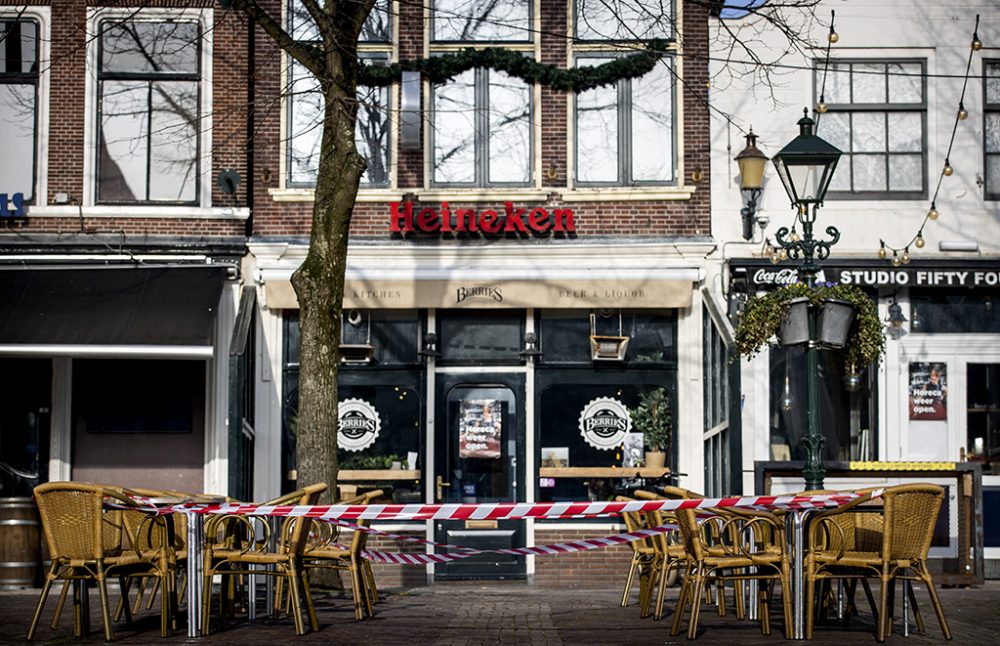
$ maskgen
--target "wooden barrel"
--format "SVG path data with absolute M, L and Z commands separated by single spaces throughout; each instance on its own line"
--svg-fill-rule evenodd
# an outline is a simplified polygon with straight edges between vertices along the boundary
M 34 586 L 40 557 L 40 529 L 38 513 L 34 500 L 28 497 L 21 498 L 0 498 L 0 590 L 10 590 Z

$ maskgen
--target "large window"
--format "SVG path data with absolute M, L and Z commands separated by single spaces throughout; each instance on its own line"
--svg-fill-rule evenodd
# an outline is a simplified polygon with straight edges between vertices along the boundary
M 0 18 L 0 122 L 3 126 L 0 130 L 0 145 L 4 153 L 0 158 L 0 177 L 3 181 L 2 192 L 11 193 L 22 193 L 26 201 L 34 200 L 36 169 L 36 131 L 38 123 L 37 111 L 39 71 L 38 66 L 38 36 L 39 26 L 36 21 Z
M 287 185 L 297 187 L 314 186 L 319 167 L 324 111 L 323 98 L 319 84 L 309 71 L 289 57 L 287 107 Z M 387 87 L 357 86 L 358 108 L 355 135 L 355 142 L 359 154 L 367 160 L 368 166 L 361 179 L 361 187 L 387 187 L 390 182 L 389 130 L 390 93 Z M 389 0 L 378 0 L 363 26 L 359 41 L 362 51 L 359 57 L 366 64 L 388 64 L 390 56 L 391 17 Z M 316 25 L 298 0 L 289 3 L 288 28 L 296 40 L 321 44 Z
M 619 80 L 616 84 L 578 93 L 576 100 L 576 177 L 578 185 L 619 185 L 662 184 L 675 181 L 675 165 L 672 62 L 665 57 L 652 71 L 640 78 Z M 577 57 L 577 66 L 595 66 L 608 62 L 609 58 L 589 55 Z
M 817 133 L 844 153 L 832 178 L 827 197 L 836 198 L 916 199 L 927 195 L 926 163 L 926 113 L 925 64 L 921 61 L 841 61 L 831 65 L 824 84 L 824 70 L 818 67 L 815 74 L 816 94 L 823 97 L 828 106 L 828 112 L 819 116 Z
M 433 119 L 433 183 L 437 185 L 479 187 L 501 185 L 527 185 L 531 179 L 531 88 L 527 83 L 498 71 L 486 69 L 476 69 L 461 73 L 446 83 L 435 85 L 432 90 Z
M 489 2 L 480 2 L 473 0 L 434 0 L 432 7 L 432 39 L 436 42 L 466 42 L 531 41 L 531 34 L 529 30 L 531 5 L 530 0 L 493 0 Z
M 98 86 L 99 123 L 97 201 L 104 203 L 131 203 L 154 202 L 193 204 L 198 203 L 201 57 L 201 29 L 197 22 L 128 20 L 124 22 L 105 21 L 100 24 Z
M 985 61 L 984 66 L 984 114 L 985 124 L 984 128 L 985 138 L 985 198 L 992 200 L 1000 200 L 1000 61 Z
M 674 33 L 673 12 L 673 2 L 669 0 L 655 0 L 639 3 L 629 0 L 575 0 L 575 13 L 576 39 L 587 41 L 616 41 L 647 40 L 653 38 L 671 39 Z

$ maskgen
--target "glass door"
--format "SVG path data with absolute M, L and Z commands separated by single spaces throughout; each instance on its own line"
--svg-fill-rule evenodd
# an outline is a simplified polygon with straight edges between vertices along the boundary
M 434 485 L 435 503 L 477 503 L 510 502 L 522 499 L 523 482 L 518 465 L 523 464 L 524 442 L 523 402 L 524 378 L 521 374 L 494 373 L 487 375 L 440 374 L 436 393 L 438 429 L 436 440 Z M 438 521 L 435 525 L 436 542 L 443 544 L 481 549 L 500 549 L 524 546 L 524 521 L 470 521 Z M 524 578 L 525 574 L 525 557 L 492 553 L 436 565 L 436 579 Z

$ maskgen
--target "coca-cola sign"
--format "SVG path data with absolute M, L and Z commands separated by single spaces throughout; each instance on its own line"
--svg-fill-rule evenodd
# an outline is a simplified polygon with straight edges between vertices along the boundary
M 817 282 L 828 282 L 865 287 L 950 287 L 980 288 L 1000 286 L 1000 271 L 992 267 L 975 266 L 936 266 L 932 267 L 910 266 L 905 268 L 885 267 L 825 266 L 816 277 Z M 732 269 L 734 274 L 745 273 L 751 286 L 755 288 L 767 288 L 778 287 L 798 282 L 797 267 L 776 266 L 740 265 L 734 262 Z

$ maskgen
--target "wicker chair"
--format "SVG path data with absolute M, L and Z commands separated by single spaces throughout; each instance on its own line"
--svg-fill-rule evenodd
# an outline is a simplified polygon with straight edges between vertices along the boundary
M 632 557 L 622 596 L 621 607 L 627 607 L 632 586 L 637 572 L 639 576 L 639 602 L 641 610 L 641 617 L 647 616 L 650 603 L 648 598 L 652 590 L 652 580 L 654 569 L 654 563 L 657 556 L 656 551 L 650 538 L 641 538 L 628 543 L 632 550 Z M 627 532 L 631 533 L 645 528 L 644 516 L 638 512 L 627 512 L 622 514 L 623 519 Z M 634 499 L 624 496 L 618 496 L 615 501 L 624 502 L 634 501 Z
M 768 635 L 771 631 L 769 617 L 771 589 L 775 581 L 781 583 L 781 589 L 786 638 L 791 638 L 792 616 L 790 592 L 790 564 L 784 538 L 783 525 L 775 515 L 764 512 L 735 515 L 726 514 L 718 516 L 719 520 L 699 522 L 693 509 L 680 509 L 675 512 L 687 555 L 686 572 L 671 629 L 672 636 L 679 634 L 683 616 L 688 604 L 692 603 L 687 637 L 691 640 L 696 637 L 702 595 L 707 583 L 713 579 L 718 582 L 753 580 L 766 581 L 768 585 L 761 585 L 757 600 L 762 633 Z M 720 607 L 720 614 L 724 614 L 724 608 Z M 719 531 L 711 531 L 714 525 Z
M 330 544 L 336 535 L 332 533 L 329 539 L 307 547 L 303 555 L 303 562 L 307 572 L 312 569 L 325 568 L 348 571 L 351 577 L 353 601 L 357 621 L 373 615 L 373 603 L 377 602 L 378 595 L 373 574 L 369 560 L 360 556 L 367 544 L 368 532 L 358 529 L 353 532 L 350 546 L 346 549 Z M 346 505 L 365 505 L 383 495 L 383 490 L 377 489 L 337 504 Z M 371 522 L 367 520 L 358 520 L 355 524 L 362 528 L 367 527 Z
M 33 639 L 52 584 L 58 580 L 75 581 L 95 581 L 99 591 L 105 640 L 114 639 L 106 583 L 107 576 L 114 575 L 120 578 L 156 576 L 167 585 L 173 574 L 170 568 L 169 543 L 166 539 L 166 525 L 162 519 L 144 515 L 150 532 L 158 535 L 158 548 L 146 550 L 139 549 L 140 539 L 125 530 L 122 511 L 104 512 L 105 498 L 125 507 L 135 507 L 135 502 L 115 489 L 87 483 L 69 482 L 53 482 L 37 486 L 34 492 L 52 562 L 45 581 L 28 634 L 28 640 Z M 74 635 L 80 637 L 89 629 L 86 608 L 86 591 L 77 589 L 78 598 L 74 602 Z M 170 608 L 165 595 L 161 604 L 161 635 L 167 637 L 170 631 Z M 123 532 L 129 537 L 127 541 L 122 540 Z
M 919 580 L 926 585 L 945 639 L 951 640 L 951 634 L 927 565 L 927 559 L 934 527 L 944 496 L 944 488 L 931 484 L 907 484 L 886 489 L 882 495 L 884 505 L 882 514 L 860 512 L 854 508 L 872 498 L 871 491 L 847 505 L 816 515 L 811 522 L 809 533 L 809 549 L 806 556 L 807 637 L 811 637 L 813 626 L 813 601 L 816 583 L 825 579 L 867 577 L 880 579 L 880 596 L 876 620 L 878 641 L 883 642 L 892 629 L 891 602 L 895 580 Z M 923 629 L 922 620 L 917 613 L 918 628 Z
M 220 589 L 220 616 L 224 618 L 227 576 L 230 582 L 247 575 L 249 566 L 268 566 L 268 569 L 254 570 L 255 574 L 274 576 L 280 582 L 287 579 L 291 592 L 292 614 L 296 632 L 299 636 L 305 633 L 300 596 L 304 599 L 312 630 L 319 630 L 308 584 L 301 562 L 310 520 L 289 516 L 281 525 L 281 533 L 276 550 L 269 549 L 270 528 L 268 524 L 262 522 L 264 541 L 254 541 L 258 529 L 250 517 L 235 515 L 215 516 L 206 522 L 203 578 L 202 633 L 208 636 L 213 576 L 218 575 L 223 579 Z M 324 483 L 308 486 L 286 495 L 261 504 L 266 505 L 314 505 L 329 486 Z
M 663 617 L 667 586 L 671 572 L 680 568 L 688 560 L 683 544 L 671 542 L 667 534 L 659 534 L 649 539 L 654 553 L 650 588 L 641 607 L 640 617 L 648 617 L 652 596 L 652 586 L 657 585 L 657 601 L 653 616 L 657 621 Z M 701 496 L 680 488 L 666 487 L 666 496 L 642 490 L 635 490 L 635 498 L 642 500 L 661 500 L 665 498 L 697 498 Z M 664 514 L 661 510 L 644 512 L 645 524 L 650 527 L 657 527 L 677 522 L 674 514 Z

